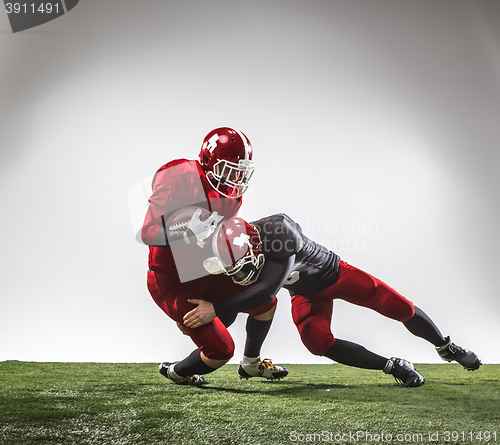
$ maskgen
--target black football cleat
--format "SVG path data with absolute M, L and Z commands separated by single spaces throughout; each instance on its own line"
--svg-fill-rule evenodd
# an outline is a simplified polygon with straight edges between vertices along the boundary
M 481 365 L 482 363 L 478 356 L 473 352 L 463 348 L 459 346 L 452 342 L 449 336 L 444 339 L 448 342 L 444 346 L 435 348 L 440 356 L 443 360 L 448 362 L 455 361 L 461 365 L 465 369 L 469 371 L 477 370 Z
M 425 379 L 419 374 L 417 372 L 413 364 L 407 360 L 393 357 L 387 362 L 387 364 L 384 369 L 384 373 L 393 375 L 397 382 L 401 383 L 406 387 L 420 387 L 425 383 Z

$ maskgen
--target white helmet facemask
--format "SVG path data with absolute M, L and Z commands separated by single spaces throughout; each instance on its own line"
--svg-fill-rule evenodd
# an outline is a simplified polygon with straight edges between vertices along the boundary
M 211 181 L 213 187 L 224 196 L 230 198 L 239 198 L 247 190 L 249 181 L 254 171 L 254 163 L 250 160 L 245 160 L 241 159 L 238 164 L 225 160 L 218 161 L 214 166 L 212 171 L 207 172 L 207 176 Z

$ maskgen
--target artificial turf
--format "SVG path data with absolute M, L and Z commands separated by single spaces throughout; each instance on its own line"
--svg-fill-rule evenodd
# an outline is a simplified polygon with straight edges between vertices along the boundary
M 202 387 L 175 385 L 159 374 L 157 364 L 77 363 L 50 363 L 7 361 L 0 364 L 0 444 L 149 444 L 215 444 L 369 443 L 500 443 L 500 365 L 484 365 L 477 371 L 469 373 L 456 364 L 438 364 L 415 365 L 427 381 L 421 388 L 404 388 L 382 372 L 357 369 L 337 364 L 325 365 L 286 365 L 291 374 L 278 382 L 259 379 L 240 380 L 236 374 L 236 365 L 228 365 L 207 376 L 208 383 Z

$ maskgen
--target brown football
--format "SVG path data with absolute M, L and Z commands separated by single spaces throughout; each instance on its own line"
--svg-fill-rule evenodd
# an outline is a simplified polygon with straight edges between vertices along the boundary
M 192 216 L 197 209 L 201 208 L 202 212 L 200 216 L 200 221 L 205 221 L 211 214 L 209 211 L 203 208 L 195 206 L 187 206 L 173 212 L 168 218 L 166 224 L 168 230 L 172 230 L 185 231 L 187 228 Z

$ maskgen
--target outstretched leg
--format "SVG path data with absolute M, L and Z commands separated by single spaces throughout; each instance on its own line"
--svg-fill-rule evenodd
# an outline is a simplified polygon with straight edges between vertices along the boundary
M 340 260 L 339 267 L 340 272 L 339 279 L 333 285 L 316 295 L 320 296 L 329 294 L 336 298 L 340 298 L 353 304 L 372 309 L 389 318 L 402 322 L 411 333 L 426 340 L 435 346 L 438 353 L 445 361 L 455 361 L 461 364 L 466 370 L 474 370 L 479 368 L 481 361 L 473 352 L 460 347 L 452 342 L 449 337 L 445 338 L 437 327 L 424 312 L 396 291 L 380 280 Z
M 449 362 L 454 361 L 458 362 L 465 370 L 477 370 L 482 364 L 478 356 L 473 352 L 463 348 L 452 342 L 449 336 L 445 338 L 437 327 L 429 317 L 419 308 L 415 306 L 415 315 L 410 319 L 404 323 L 405 327 L 413 334 L 426 340 L 434 345 L 438 353 L 442 359 Z
M 415 387 L 423 385 L 424 379 L 416 371 L 412 363 L 402 359 L 394 358 L 389 359 L 376 354 L 355 343 L 335 338 L 332 333 L 330 328 L 333 309 L 333 300 L 323 299 L 310 299 L 304 296 L 295 295 L 292 299 L 292 312 L 293 320 L 297 327 L 302 341 L 309 351 L 315 355 L 324 356 L 332 360 L 345 365 L 368 369 L 382 370 L 386 373 L 391 374 L 399 381 L 408 387 Z
M 336 339 L 335 343 L 330 348 L 324 355 L 326 357 L 334 361 L 345 365 L 367 369 L 382 370 L 387 366 L 388 358 L 383 357 L 368 350 L 361 345 L 340 339 Z
M 415 387 L 422 386 L 426 380 L 416 371 L 412 363 L 406 360 L 393 357 L 388 359 L 372 352 L 368 350 L 361 345 L 340 339 L 336 339 L 334 345 L 326 352 L 325 356 L 339 363 L 354 367 L 384 371 L 384 373 L 393 375 L 397 381 L 401 382 L 406 387 Z
M 447 342 L 445 338 L 437 327 L 429 317 L 419 308 L 415 306 L 415 315 L 407 321 L 402 324 L 414 335 L 425 339 L 436 347 L 444 346 Z

